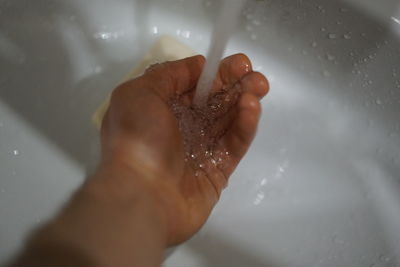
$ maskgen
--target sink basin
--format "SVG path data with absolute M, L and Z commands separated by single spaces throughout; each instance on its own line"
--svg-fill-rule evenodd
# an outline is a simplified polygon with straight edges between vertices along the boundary
M 164 263 L 164 267 L 241 266 L 269 266 L 273 267 L 300 266 L 400 266 L 400 3 L 395 0 L 338 0 L 334 1 L 248 0 L 237 30 L 228 46 L 226 55 L 244 51 L 253 61 L 253 68 L 267 75 L 271 84 L 271 93 L 263 102 L 263 115 L 256 140 L 248 154 L 230 180 L 230 184 L 206 225 L 192 240 L 176 248 Z M 207 51 L 213 22 L 222 1 L 158 0 L 68 0 L 0 0 L 0 262 L 4 262 L 20 248 L 29 231 L 51 216 L 94 169 L 98 158 L 98 133 L 90 121 L 92 114 L 116 84 L 122 80 L 152 43 L 162 35 L 171 35 L 203 54 Z

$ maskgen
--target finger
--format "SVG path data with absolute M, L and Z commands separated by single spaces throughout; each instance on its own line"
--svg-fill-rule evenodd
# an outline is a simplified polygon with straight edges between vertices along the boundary
M 212 90 L 214 93 L 226 88 L 232 87 L 236 83 L 244 76 L 252 71 L 252 65 L 250 59 L 246 55 L 242 54 L 236 54 L 231 56 L 227 57 L 221 61 L 215 82 Z
M 255 135 L 261 113 L 261 107 L 258 97 L 250 93 L 244 93 L 242 96 L 238 104 L 238 113 L 235 119 L 223 138 L 220 143 L 220 147 L 216 150 L 223 151 L 229 156 L 224 157 L 224 163 L 222 169 L 228 178 L 241 159 L 247 151 Z
M 269 91 L 269 83 L 265 76 L 262 74 L 258 72 L 253 72 L 248 74 L 241 80 L 241 84 L 243 88 L 243 91 L 246 92 L 250 93 L 256 96 L 260 99 L 262 99 Z
M 231 98 L 229 95 L 223 98 L 230 99 L 234 99 L 235 94 L 237 92 L 230 90 L 233 86 L 236 83 L 245 75 L 251 72 L 252 67 L 249 59 L 246 55 L 242 54 L 237 54 L 227 57 L 221 61 L 217 75 L 212 87 L 210 99 L 214 99 L 217 94 L 221 94 L 223 90 L 231 95 Z M 195 91 L 189 91 L 184 94 L 187 103 L 191 103 L 194 97 Z M 236 101 L 230 101 L 231 104 Z
M 241 98 L 239 105 L 239 112 L 237 117 L 233 123 L 231 128 L 227 134 L 227 148 L 231 155 L 234 155 L 238 157 L 242 157 L 245 153 L 250 145 L 255 135 L 257 128 L 261 112 L 261 106 L 259 101 L 257 97 L 249 93 L 245 93 Z
M 146 85 L 156 91 L 164 100 L 168 100 L 172 97 L 182 94 L 194 88 L 199 78 L 204 65 L 205 59 L 202 55 L 195 56 L 176 61 L 165 62 L 165 63 L 155 65 L 149 68 L 139 79 L 146 83 Z
M 213 117 L 220 117 L 225 115 L 237 102 L 242 92 L 242 87 L 240 81 L 241 79 L 250 73 L 252 73 L 252 69 L 251 62 L 247 56 L 243 54 L 236 54 L 225 58 L 220 64 L 219 70 L 214 84 L 212 92 L 208 100 L 207 104 L 213 114 Z
M 255 95 L 259 100 L 263 97 L 268 93 L 269 87 L 268 82 L 264 75 L 260 73 L 256 72 L 252 72 L 245 75 L 240 81 L 236 83 L 233 87 L 239 87 L 242 89 L 238 92 L 249 93 Z M 220 118 L 218 122 L 214 128 L 214 132 L 219 133 L 224 133 L 231 124 L 233 120 L 237 115 L 238 111 L 238 105 L 234 105 L 226 107 L 220 108 L 219 114 Z M 237 91 L 239 89 L 230 89 L 227 93 L 222 95 L 222 99 L 213 99 L 209 102 L 216 100 L 225 105 L 225 101 L 226 97 L 232 97 L 230 92 Z M 240 93 L 236 96 L 239 97 Z

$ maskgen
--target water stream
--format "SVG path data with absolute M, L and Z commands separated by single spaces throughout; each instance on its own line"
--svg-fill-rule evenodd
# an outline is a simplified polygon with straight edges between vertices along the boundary
M 228 41 L 235 29 L 240 16 L 240 14 L 245 2 L 244 0 L 225 0 L 217 21 L 214 27 L 210 46 L 204 68 L 197 85 L 194 103 L 197 107 L 201 107 L 205 105 L 210 91 L 211 89 L 218 70 L 219 64 L 225 51 Z

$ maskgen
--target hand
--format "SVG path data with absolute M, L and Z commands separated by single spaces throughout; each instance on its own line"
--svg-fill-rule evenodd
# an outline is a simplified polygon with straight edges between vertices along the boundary
M 239 54 L 227 58 L 222 61 L 207 107 L 194 108 L 192 103 L 195 88 L 204 64 L 204 57 L 197 56 L 177 61 L 154 65 L 142 76 L 121 85 L 112 94 L 110 105 L 102 123 L 102 162 L 100 168 L 123 169 L 130 173 L 129 178 L 125 177 L 116 190 L 128 194 L 141 190 L 156 200 L 166 224 L 168 245 L 176 244 L 184 241 L 194 234 L 204 224 L 227 182 L 229 177 L 248 149 L 255 135 L 261 111 L 260 99 L 268 93 L 268 82 L 262 74 L 252 71 L 249 59 L 245 55 Z

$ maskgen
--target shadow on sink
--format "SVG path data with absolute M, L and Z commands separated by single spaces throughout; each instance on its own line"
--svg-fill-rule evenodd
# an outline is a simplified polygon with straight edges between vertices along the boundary
M 211 267 L 222 266 L 240 267 L 244 266 L 259 267 L 286 267 L 281 263 L 271 260 L 270 255 L 266 261 L 267 256 L 265 255 L 260 256 L 255 253 L 252 254 L 240 247 L 240 243 L 234 243 L 223 238 L 215 232 L 208 230 L 202 232 L 207 232 L 206 236 L 199 234 L 194 237 L 188 242 L 183 245 L 191 251 L 190 254 L 201 263 L 201 265 L 197 265 L 193 263 L 189 266 L 207 266 Z M 167 260 L 165 266 L 173 266 L 182 264 L 181 260 L 172 258 Z M 174 257 L 172 254 L 170 257 Z M 178 263 L 175 263 L 176 259 Z

